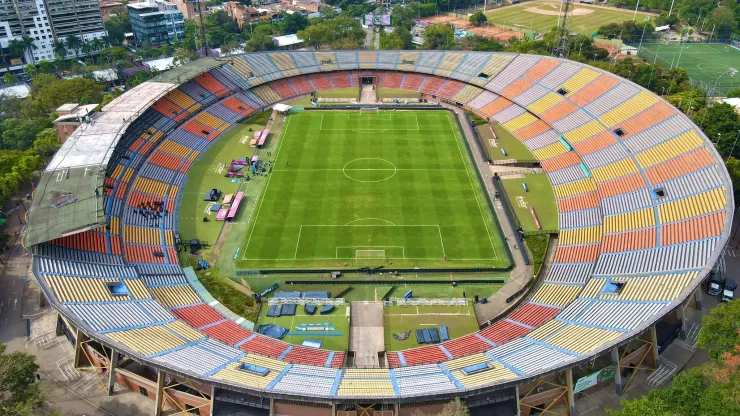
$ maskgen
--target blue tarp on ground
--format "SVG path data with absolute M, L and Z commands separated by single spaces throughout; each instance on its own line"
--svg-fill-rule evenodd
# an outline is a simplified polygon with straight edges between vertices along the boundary
M 450 339 L 449 332 L 447 327 L 444 325 L 440 325 L 439 328 L 440 333 L 440 337 L 443 342 L 451 340 Z
M 315 305 L 305 304 L 304 307 L 304 312 L 308 315 L 313 315 L 316 311 L 316 307 Z
M 282 304 L 280 310 L 280 316 L 291 316 L 295 315 L 296 309 L 296 305 L 294 304 Z
M 281 291 L 275 293 L 274 298 L 301 298 L 301 292 L 285 292 Z
M 434 328 L 429 328 L 425 330 L 429 336 L 431 344 L 432 343 L 439 343 L 440 341 L 439 335 L 436 327 Z
M 327 291 L 309 291 L 303 293 L 303 298 L 329 298 L 330 296 L 329 292 Z
M 265 325 L 261 325 L 257 328 L 259 333 L 277 339 L 281 339 L 288 333 L 287 329 L 281 326 L 273 324 L 269 324 Z
M 273 305 L 268 308 L 268 310 L 266 316 L 271 317 L 276 317 L 280 316 L 280 310 L 278 305 Z
M 426 343 L 424 336 L 424 331 L 421 329 L 417 329 L 416 328 L 415 333 L 417 339 L 417 343 L 422 344 Z
M 326 305 L 322 306 L 320 313 L 323 315 L 331 313 L 334 309 L 335 307 L 332 305 Z

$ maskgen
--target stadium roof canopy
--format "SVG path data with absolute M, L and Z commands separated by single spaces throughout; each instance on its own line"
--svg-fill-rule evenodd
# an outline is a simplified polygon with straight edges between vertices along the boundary
M 35 193 L 29 215 L 33 220 L 28 222 L 27 244 L 32 245 L 106 225 L 103 207 L 103 182 L 107 164 L 119 140 L 131 123 L 135 120 L 155 101 L 176 86 L 172 83 L 154 82 L 146 82 L 134 88 L 104 107 L 101 112 L 95 114 L 90 122 L 82 124 L 65 142 L 45 169 Z

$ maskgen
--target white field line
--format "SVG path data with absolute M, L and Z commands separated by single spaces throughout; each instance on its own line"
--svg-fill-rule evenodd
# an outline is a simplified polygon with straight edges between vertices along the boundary
M 257 210 L 247 242 L 243 252 L 243 259 L 246 260 L 247 259 L 246 255 L 255 227 L 256 229 L 257 222 L 262 205 L 267 193 L 272 175 L 269 175 L 264 191 L 262 193 L 262 198 L 260 199 L 259 206 Z M 288 118 L 288 122 L 286 123 L 285 128 L 281 135 L 279 139 L 280 141 L 277 152 L 276 151 L 274 162 L 277 163 L 282 145 L 286 136 L 291 119 L 292 118 Z
M 466 172 L 470 182 L 473 193 L 480 211 L 482 221 L 487 233 L 491 247 L 494 253 L 494 258 L 497 258 L 497 253 L 493 243 L 489 228 L 488 227 L 483 210 L 480 204 L 475 186 L 470 174 L 469 170 L 466 164 Z M 455 137 L 455 141 L 457 145 L 460 155 L 465 163 L 465 157 L 460 147 L 459 141 L 460 139 L 455 133 L 455 129 L 452 123 L 449 114 L 447 118 L 451 128 L 452 128 L 452 132 Z M 461 139 L 466 140 L 466 138 L 464 137 Z

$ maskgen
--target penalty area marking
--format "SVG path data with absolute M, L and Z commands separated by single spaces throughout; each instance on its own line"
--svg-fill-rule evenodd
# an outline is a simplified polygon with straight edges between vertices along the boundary
M 304 227 L 437 227 L 442 253 L 442 258 L 447 258 L 440 226 L 431 224 L 427 225 L 407 225 L 385 224 L 380 225 L 374 224 L 325 224 L 323 225 L 301 225 L 298 236 L 294 253 L 294 257 L 293 260 L 298 260 L 297 255 L 301 239 L 302 231 Z M 403 250 L 404 259 L 436 259 L 435 257 L 423 258 L 405 258 L 405 247 Z M 401 246 L 397 246 L 385 245 L 376 247 L 388 247 L 392 248 L 403 247 Z M 351 247 L 374 247 L 372 246 L 360 245 L 350 246 Z M 302 260 L 316 260 L 307 258 Z M 337 249 L 345 246 L 338 246 Z M 338 256 L 338 255 L 335 250 L 335 255 Z M 323 260 L 327 258 L 319 258 Z M 274 259 L 277 261 L 281 259 Z

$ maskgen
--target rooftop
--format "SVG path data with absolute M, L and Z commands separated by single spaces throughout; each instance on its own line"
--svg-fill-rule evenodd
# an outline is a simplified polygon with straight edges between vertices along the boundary
M 27 244 L 32 245 L 97 227 L 106 223 L 102 207 L 102 189 L 105 170 L 117 143 L 133 120 L 140 116 L 154 101 L 176 86 L 170 83 L 149 81 L 139 85 L 104 107 L 102 111 L 94 115 L 91 122 L 82 124 L 65 142 L 44 170 L 28 215 L 34 220 L 29 222 L 27 237 Z

